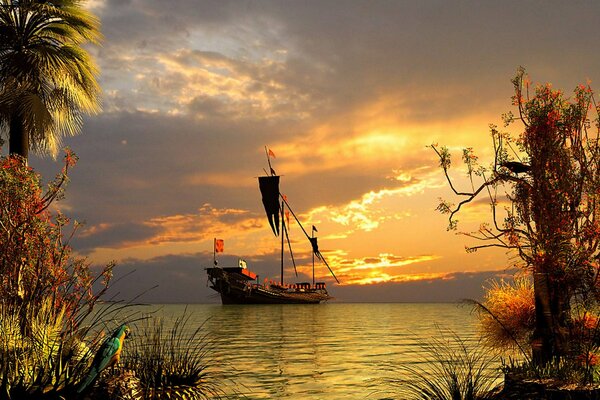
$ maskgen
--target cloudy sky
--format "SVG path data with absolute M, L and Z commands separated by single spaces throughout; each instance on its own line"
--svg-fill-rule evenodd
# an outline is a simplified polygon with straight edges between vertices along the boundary
M 255 179 L 266 168 L 265 145 L 276 154 L 272 167 L 283 176 L 281 188 L 306 226 L 317 225 L 321 249 L 343 284 L 330 286 L 331 294 L 343 301 L 444 301 L 480 295 L 482 282 L 505 273 L 514 260 L 501 250 L 465 254 L 465 246 L 475 243 L 446 229 L 446 218 L 435 211 L 439 196 L 452 200 L 433 152 L 425 146 L 435 143 L 449 145 L 459 160 L 462 147 L 473 146 L 484 161 L 489 157 L 489 123 L 501 124 L 501 114 L 511 110 L 512 79 L 519 64 L 526 68 L 533 82 L 550 82 L 568 92 L 581 82 L 600 83 L 600 58 L 598 54 L 600 5 L 596 2 L 503 1 L 304 1 L 94 0 L 87 5 L 101 18 L 104 45 L 91 49 L 101 68 L 100 82 L 104 92 L 102 114 L 86 119 L 82 134 L 65 141 L 80 157 L 61 210 L 87 224 L 72 244 L 96 266 L 116 259 L 119 275 L 135 271 L 120 283 L 120 293 L 132 296 L 158 284 L 143 299 L 161 302 L 213 302 L 218 300 L 207 286 L 204 268 L 212 264 L 213 237 L 225 239 L 225 254 L 220 257 L 222 265 L 241 257 L 262 277 L 278 279 L 278 240 L 270 233 Z M 290 226 L 302 281 L 309 272 L 310 254 L 297 225 Z M 484 201 L 467 209 L 460 217 L 463 231 L 486 219 L 489 208 Z M 31 164 L 46 177 L 54 176 L 61 163 L 32 156 Z M 464 172 L 455 168 L 456 178 L 464 184 Z M 318 266 L 317 274 L 325 278 L 327 270 Z

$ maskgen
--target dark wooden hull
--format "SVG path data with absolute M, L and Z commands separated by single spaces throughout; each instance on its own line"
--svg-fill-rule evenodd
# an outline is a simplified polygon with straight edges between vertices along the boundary
M 239 274 L 230 273 L 220 268 L 207 268 L 209 277 L 210 287 L 221 294 L 222 304 L 317 304 L 332 299 L 325 289 L 289 289 L 277 288 L 251 283 L 247 280 L 240 278 Z

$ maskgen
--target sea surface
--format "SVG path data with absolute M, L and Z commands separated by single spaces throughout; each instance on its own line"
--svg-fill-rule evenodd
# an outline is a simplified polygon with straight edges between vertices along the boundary
M 303 400 L 380 399 L 398 398 L 387 380 L 401 378 L 403 373 L 399 366 L 425 363 L 422 347 L 433 340 L 456 335 L 467 343 L 476 345 L 477 337 L 476 317 L 468 306 L 456 304 L 352 304 L 331 303 L 318 305 L 224 305 L 214 304 L 182 305 L 155 305 L 143 307 L 142 312 L 154 311 L 154 318 L 164 321 L 166 327 L 177 317 L 186 314 L 189 318 L 185 327 L 190 332 L 203 324 L 202 332 L 212 339 L 208 355 L 212 370 L 226 376 L 227 399 L 299 399 Z

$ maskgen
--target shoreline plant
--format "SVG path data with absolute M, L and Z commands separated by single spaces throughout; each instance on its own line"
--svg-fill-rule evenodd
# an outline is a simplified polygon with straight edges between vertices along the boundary
M 394 375 L 399 375 L 404 377 L 385 379 L 394 398 L 409 400 L 487 400 L 496 399 L 502 375 L 497 366 L 499 362 L 498 355 L 491 356 L 480 341 L 469 341 L 460 337 L 454 332 L 440 331 L 436 337 L 428 338 L 427 342 L 419 343 L 423 354 L 419 354 L 417 362 L 404 364 L 394 369 Z
M 64 234 L 71 221 L 59 211 L 53 212 L 54 202 L 63 199 L 69 171 L 75 164 L 78 158 L 67 149 L 64 159 L 64 167 L 44 192 L 39 177 L 19 156 L 0 157 L 0 388 L 0 399 L 53 398 L 72 389 L 83 372 L 88 359 L 95 349 L 93 326 L 81 325 L 110 285 L 114 264 L 107 264 L 95 278 L 92 274 L 87 259 L 74 256 L 69 242 L 77 230 L 76 222 L 69 234 Z M 99 285 L 94 293 L 94 284 Z
M 94 276 L 88 260 L 74 255 L 70 243 L 79 226 L 56 209 L 54 202 L 63 199 L 69 171 L 77 161 L 76 155 L 67 149 L 62 170 L 43 191 L 40 176 L 18 156 L 0 157 L 0 400 L 19 399 L 78 399 L 76 392 L 104 338 L 104 331 L 112 332 L 114 325 L 141 319 L 135 310 L 126 310 L 131 304 L 116 301 L 100 304 L 112 282 L 113 263 L 108 264 Z M 90 398 L 97 398 L 107 384 L 118 385 L 122 381 L 131 383 L 123 398 L 135 398 L 137 386 L 147 399 L 176 398 L 205 399 L 221 397 L 223 377 L 212 371 L 208 353 L 213 342 L 201 327 L 189 331 L 189 315 L 174 320 L 173 328 L 168 330 L 163 320 L 155 321 L 148 316 L 144 317 L 145 323 L 125 345 L 125 357 L 120 367 L 102 374 L 97 385 L 89 393 Z
M 214 346 L 214 339 L 205 329 L 205 323 L 193 328 L 190 323 L 191 314 L 185 312 L 167 324 L 164 318 L 157 319 L 147 317 L 135 326 L 135 333 L 125 349 L 121 364 L 123 371 L 131 371 L 135 377 L 135 390 L 145 399 L 154 400 L 179 398 L 184 399 L 220 399 L 224 396 L 223 383 L 225 379 L 219 371 L 220 367 L 211 354 Z
M 472 148 L 464 148 L 462 155 L 470 188 L 464 190 L 458 189 L 450 175 L 451 157 L 449 148 L 432 145 L 449 186 L 457 199 L 456 204 L 441 199 L 437 209 L 448 216 L 448 230 L 456 230 L 461 210 L 476 199 L 487 198 L 491 207 L 491 222 L 481 224 L 476 232 L 460 232 L 483 243 L 466 248 L 468 252 L 494 247 L 502 248 L 517 255 L 516 265 L 529 280 L 529 288 L 519 279 L 512 284 L 497 284 L 489 289 L 480 308 L 485 335 L 498 347 L 510 347 L 510 340 L 525 342 L 529 370 L 550 370 L 554 366 L 573 369 L 573 375 L 582 377 L 581 385 L 598 381 L 597 360 L 599 351 L 598 318 L 600 310 L 600 123 L 599 119 L 600 109 L 589 83 L 575 88 L 572 97 L 568 97 L 548 84 L 532 87 L 524 69 L 520 68 L 512 81 L 515 92 L 512 100 L 517 112 L 503 115 L 505 128 L 518 121 L 522 127 L 516 136 L 490 124 L 494 160 L 487 166 L 482 165 Z M 511 320 L 511 306 L 520 318 Z

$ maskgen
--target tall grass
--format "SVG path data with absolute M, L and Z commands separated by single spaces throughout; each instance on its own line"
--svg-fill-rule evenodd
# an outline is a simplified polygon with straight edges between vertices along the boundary
M 67 322 L 64 308 L 56 309 L 52 299 L 48 298 L 41 303 L 27 305 L 19 308 L 6 304 L 0 304 L 0 399 L 43 399 L 57 398 L 73 391 L 85 370 L 89 359 L 95 350 L 94 343 L 86 343 L 78 331 L 66 330 Z M 22 328 L 23 317 L 28 320 L 27 331 Z
M 502 375 L 498 366 L 499 358 L 490 354 L 485 350 L 480 341 L 470 343 L 451 332 L 440 332 L 439 337 L 431 338 L 425 343 L 419 344 L 423 352 L 418 363 L 404 364 L 395 368 L 394 374 L 401 376 L 385 379 L 393 398 L 405 400 L 478 400 L 493 399 L 498 388 Z
M 132 338 L 127 344 L 122 361 L 123 369 L 133 371 L 139 380 L 140 387 L 145 399 L 219 399 L 224 395 L 223 383 L 225 379 L 219 371 L 220 367 L 210 352 L 214 347 L 214 340 L 204 329 L 204 324 L 194 328 L 190 328 L 190 315 L 185 313 L 181 316 L 176 318 L 172 324 L 167 324 L 164 319 L 155 320 L 147 318 L 134 329 Z

